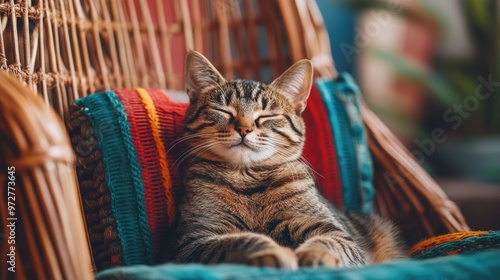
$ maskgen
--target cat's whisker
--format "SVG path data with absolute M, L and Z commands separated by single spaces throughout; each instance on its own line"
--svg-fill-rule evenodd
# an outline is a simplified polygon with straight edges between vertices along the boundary
M 298 175 L 298 173 L 296 169 L 292 164 L 291 161 L 286 159 L 288 156 L 285 152 L 277 150 L 276 153 L 284 162 L 287 166 L 287 167 L 290 171 L 292 174 L 292 178 L 294 181 L 296 180 L 295 175 L 299 176 Z
M 173 165 L 174 166 L 176 167 L 175 172 L 177 172 L 183 161 L 190 157 L 192 155 L 197 152 L 199 152 L 197 157 L 198 157 L 200 153 L 205 151 L 214 146 L 218 144 L 217 142 L 210 142 L 208 143 L 204 143 L 204 145 L 201 145 L 187 149 L 182 155 L 177 158 Z
M 322 178 L 326 178 L 324 176 L 312 168 L 312 166 L 310 162 L 302 155 L 299 157 L 300 162 L 301 161 L 302 161 L 307 164 L 307 165 L 312 172 Z
M 282 140 L 278 138 L 271 136 L 269 136 L 269 139 L 272 140 L 277 143 L 281 145 L 287 147 L 285 146 L 290 146 L 290 144 L 289 143 Z
M 207 145 L 211 143 L 206 142 L 201 145 L 196 145 L 198 146 L 191 147 L 184 151 L 184 153 L 179 158 L 188 157 L 199 150 L 204 148 Z
M 206 151 L 214 146 L 216 146 L 220 144 L 216 142 L 212 143 L 209 143 L 203 147 L 204 148 L 199 150 L 194 158 L 198 158 L 199 157 L 201 153 L 205 153 Z M 195 153 L 196 152 L 192 152 L 191 155 Z
M 312 168 L 311 164 L 302 154 L 299 158 L 299 160 L 300 160 L 307 164 L 312 172 L 322 178 L 326 178 L 324 176 Z M 269 138 L 274 141 L 278 142 L 278 143 L 283 145 L 287 145 L 289 144 L 277 138 L 270 136 Z
M 187 158 L 193 150 L 198 149 L 199 149 L 200 146 L 196 146 L 198 147 L 190 147 L 184 151 L 181 155 L 179 155 L 175 161 L 174 160 L 173 166 L 175 166 L 179 167 L 183 160 Z
M 203 133 L 197 133 L 184 136 L 181 137 L 177 139 L 171 143 L 171 147 L 168 149 L 166 153 L 168 154 L 174 147 L 183 142 L 185 142 L 194 138 L 202 138 L 200 137 L 216 134 L 212 132 L 205 132 Z

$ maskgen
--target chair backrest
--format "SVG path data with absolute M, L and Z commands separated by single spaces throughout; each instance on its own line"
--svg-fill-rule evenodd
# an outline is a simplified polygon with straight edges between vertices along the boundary
M 67 114 L 69 105 L 79 98 L 100 90 L 115 88 L 152 87 L 168 89 L 184 89 L 183 65 L 186 48 L 197 50 L 208 56 L 227 78 L 237 77 L 249 79 L 268 80 L 284 71 L 291 63 L 303 58 L 312 58 L 321 76 L 334 76 L 335 72 L 331 58 L 328 37 L 315 1 L 221 0 L 176 0 L 78 1 L 64 0 L 60 1 L 46 0 L 29 2 L 17 1 L 2 4 L 2 25 L 3 34 L 0 38 L 0 69 L 10 72 L 40 95 L 64 118 Z

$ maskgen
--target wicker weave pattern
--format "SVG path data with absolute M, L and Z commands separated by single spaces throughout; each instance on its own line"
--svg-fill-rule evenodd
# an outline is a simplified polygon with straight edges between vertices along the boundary
M 0 263 L 0 279 L 91 279 L 91 266 L 79 196 L 74 168 L 74 158 L 68 137 L 64 132 L 64 126 L 60 120 L 43 102 L 40 98 L 34 98 L 32 92 L 4 73 L 0 73 L 0 111 L 2 115 L 0 123 L 0 165 L 3 169 L 0 175 L 0 184 L 3 188 L 0 194 L 1 207 L 0 214 L 2 221 L 6 221 L 9 216 L 7 204 L 7 166 L 14 166 L 16 170 L 15 177 L 16 229 L 16 273 L 8 272 L 6 260 Z M 9 252 L 10 246 L 2 237 L 1 254 L 5 257 Z M 6 229 L 2 226 L 2 233 Z
M 316 68 L 325 73 L 334 74 L 326 32 L 317 32 L 322 25 L 317 7 L 313 1 L 297 1 L 297 6 L 289 5 L 288 0 L 281 1 L 217 0 L 212 1 L 200 0 L 110 0 L 58 1 L 50 0 L 28 1 L 13 0 L 0 3 L 1 28 L 4 32 L 0 38 L 0 68 L 14 75 L 27 84 L 32 90 L 41 94 L 47 103 L 51 104 L 61 116 L 66 116 L 68 106 L 77 99 L 97 91 L 114 88 L 132 88 L 137 86 L 176 89 L 185 88 L 182 77 L 184 53 L 186 49 L 200 50 L 208 56 L 226 77 L 243 77 L 262 80 L 280 74 L 290 63 L 304 57 L 317 58 Z M 311 42 L 308 46 L 300 39 L 301 33 Z

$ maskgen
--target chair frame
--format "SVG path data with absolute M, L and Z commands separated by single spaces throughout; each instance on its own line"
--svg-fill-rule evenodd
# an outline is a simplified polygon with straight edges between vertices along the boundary
M 295 61 L 306 58 L 313 60 L 316 77 L 335 78 L 337 74 L 330 50 L 330 44 L 320 12 L 315 2 L 310 0 L 192 0 L 188 1 L 180 0 L 12 0 L 0 2 L 0 71 L 0 127 L 1 147 L 0 167 L 15 166 L 17 179 L 18 217 L 23 223 L 17 230 L 19 237 L 18 272 L 13 279 L 91 279 L 91 260 L 82 213 L 74 167 L 74 159 L 62 120 L 67 119 L 69 106 L 77 99 L 101 90 L 116 88 L 151 87 L 174 89 L 183 89 L 182 67 L 184 52 L 188 49 L 198 50 L 208 56 L 227 78 L 264 79 L 270 75 L 275 77 Z M 375 206 L 377 213 L 396 221 L 410 243 L 441 233 L 464 231 L 469 229 L 456 205 L 450 201 L 433 179 L 429 176 L 400 142 L 367 106 L 363 105 L 362 117 L 367 129 L 369 146 L 374 160 L 376 197 Z M 1 219 L 8 217 L 5 193 L 2 193 Z M 0 244 L 3 255 L 9 249 L 5 240 Z M 8 175 L 1 173 L 0 180 L 7 187 Z M 6 270 L 2 262 L 1 279 L 7 279 Z

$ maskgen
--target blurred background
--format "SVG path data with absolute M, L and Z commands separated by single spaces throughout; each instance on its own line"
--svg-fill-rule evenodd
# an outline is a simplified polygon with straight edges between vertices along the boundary
M 414 156 L 438 182 L 453 201 L 460 206 L 466 219 L 473 229 L 500 229 L 500 0 L 317 0 L 330 36 L 332 53 L 339 72 L 348 72 L 355 76 L 361 87 L 366 102 L 404 143 Z

